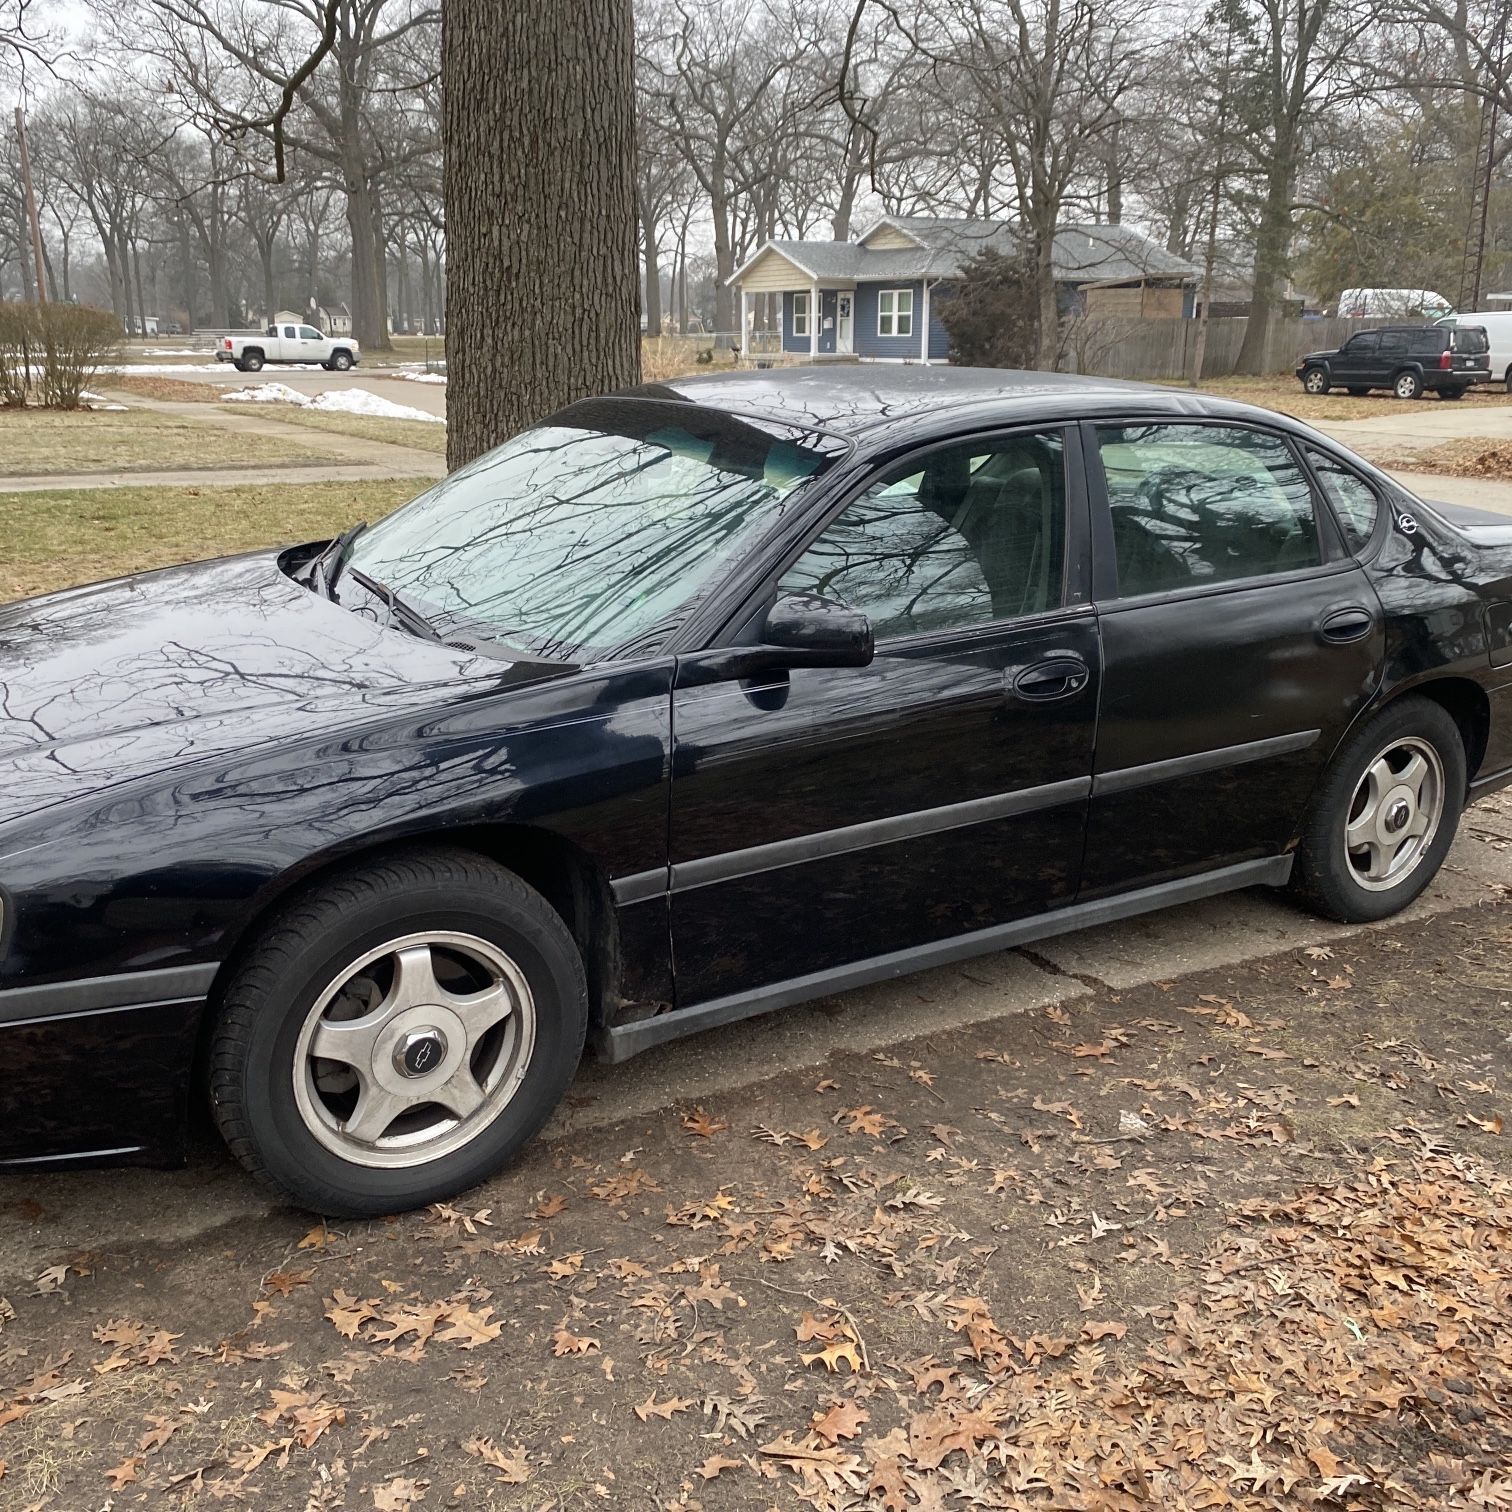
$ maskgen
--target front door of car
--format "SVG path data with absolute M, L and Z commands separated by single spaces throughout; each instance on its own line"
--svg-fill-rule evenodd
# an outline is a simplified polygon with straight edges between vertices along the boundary
M 1336 361 L 1332 365 L 1332 381 L 1339 386 L 1360 386 L 1379 385 L 1385 381 L 1384 375 L 1378 372 L 1380 336 L 1372 331 L 1357 334 L 1349 339 L 1340 350 Z
M 1376 688 L 1385 647 L 1381 609 L 1367 576 L 1345 549 L 1332 515 L 1318 499 L 1289 441 L 1260 426 L 1160 422 L 1088 424 L 1084 431 L 1094 523 L 1094 577 L 1104 655 L 1104 683 L 1082 894 L 1086 898 L 1281 854 L 1300 824 L 1319 774 L 1340 737 Z
M 1056 428 L 977 438 L 914 454 L 864 486 L 775 576 L 770 588 L 836 599 L 871 617 L 878 648 L 873 663 L 861 668 L 799 668 L 752 683 L 682 686 L 675 693 L 671 834 L 673 943 L 679 1006 L 693 1006 L 985 928 L 1071 902 L 1077 889 L 1096 722 L 1100 658 L 1085 577 L 1085 492 L 1077 433 Z

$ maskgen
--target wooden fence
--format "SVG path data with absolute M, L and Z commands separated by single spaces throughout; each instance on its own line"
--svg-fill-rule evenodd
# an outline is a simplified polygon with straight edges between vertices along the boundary
M 1196 319 L 1123 320 L 1108 317 L 1076 321 L 1068 330 L 1065 369 L 1109 377 L 1155 381 L 1179 381 L 1189 376 L 1199 331 Z M 1356 331 L 1383 323 L 1379 320 L 1276 318 L 1267 323 L 1263 369 L 1267 373 L 1290 372 L 1304 353 L 1337 347 Z M 1209 324 L 1202 376 L 1206 379 L 1234 375 L 1249 318 L 1214 318 Z

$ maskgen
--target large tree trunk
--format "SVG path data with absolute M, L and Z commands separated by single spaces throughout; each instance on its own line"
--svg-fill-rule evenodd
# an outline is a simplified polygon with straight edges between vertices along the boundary
M 1267 335 L 1286 270 L 1291 238 L 1291 171 L 1288 159 L 1278 155 L 1269 175 L 1256 238 L 1253 286 L 1249 314 L 1235 372 L 1245 375 L 1261 375 L 1266 369 Z
M 548 9 L 533 0 L 448 0 L 443 19 L 443 49 L 448 332 L 448 461 L 453 468 L 573 400 L 638 382 L 640 367 L 631 0 L 562 0 Z
M 344 177 L 348 224 L 350 232 L 353 334 L 362 348 L 371 351 L 392 349 L 387 332 L 386 312 L 383 307 L 377 255 L 377 219 L 373 192 L 367 180 L 365 165 L 354 161 L 346 166 Z

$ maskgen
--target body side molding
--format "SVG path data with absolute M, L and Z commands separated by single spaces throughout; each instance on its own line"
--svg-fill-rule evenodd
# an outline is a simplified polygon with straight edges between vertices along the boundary
M 1254 885 L 1283 886 L 1289 879 L 1294 860 L 1290 854 L 1251 861 L 1014 921 L 999 926 L 860 961 L 624 1025 L 599 1030 L 596 1043 L 601 1059 L 616 1064 L 656 1045 L 690 1034 L 826 995 L 1084 928 Z

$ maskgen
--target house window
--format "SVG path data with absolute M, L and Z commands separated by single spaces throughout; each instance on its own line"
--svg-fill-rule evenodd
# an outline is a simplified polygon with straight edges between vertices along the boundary
M 908 337 L 912 335 L 913 293 L 912 289 L 879 290 L 878 299 L 878 335 L 884 337 Z
M 792 333 L 795 338 L 809 336 L 810 332 L 809 322 L 810 316 L 810 293 L 795 293 L 793 297 L 792 314 Z

